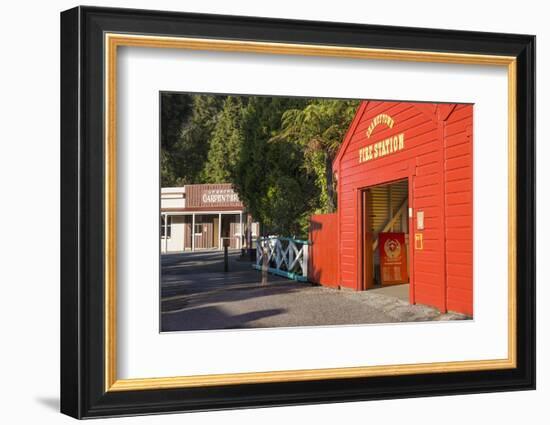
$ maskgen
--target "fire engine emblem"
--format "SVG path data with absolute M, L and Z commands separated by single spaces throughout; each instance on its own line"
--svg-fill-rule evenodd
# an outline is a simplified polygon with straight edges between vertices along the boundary
M 384 245 L 384 250 L 386 254 L 386 256 L 390 259 L 394 259 L 398 258 L 401 254 L 401 245 L 399 241 L 395 239 L 387 239 Z

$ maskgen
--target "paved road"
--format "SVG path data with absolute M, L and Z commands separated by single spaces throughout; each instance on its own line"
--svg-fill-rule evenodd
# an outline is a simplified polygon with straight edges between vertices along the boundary
M 261 286 L 261 273 L 252 269 L 250 263 L 245 261 L 238 261 L 238 252 L 232 252 L 230 256 L 230 272 L 223 273 L 223 253 L 211 251 L 168 255 L 162 256 L 162 331 L 169 331 L 294 326 L 333 325 L 364 323 L 394 322 L 398 320 L 379 310 L 366 308 L 360 299 L 343 295 L 341 291 L 297 282 L 271 275 L 267 286 Z
M 462 319 L 462 316 L 442 315 L 435 309 L 426 306 L 412 305 L 398 298 L 370 291 L 356 292 L 339 290 L 292 281 L 285 278 L 269 275 L 268 286 L 261 286 L 261 273 L 253 269 L 249 261 L 238 261 L 238 251 L 230 252 L 229 273 L 223 272 L 223 253 L 216 251 L 206 251 L 190 253 L 162 255 L 162 331 L 173 331 L 252 328 L 356 324 L 432 320 L 447 320 Z

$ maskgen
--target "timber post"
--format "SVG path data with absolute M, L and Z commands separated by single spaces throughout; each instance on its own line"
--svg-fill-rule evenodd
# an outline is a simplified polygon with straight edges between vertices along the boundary
M 263 255 L 262 256 L 262 280 L 261 282 L 262 286 L 266 286 L 268 282 L 268 250 L 267 246 L 269 240 L 265 239 L 262 244 Z

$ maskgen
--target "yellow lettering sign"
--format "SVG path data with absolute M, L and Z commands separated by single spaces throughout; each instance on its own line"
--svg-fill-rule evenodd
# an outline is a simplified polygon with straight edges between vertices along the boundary
M 397 134 L 399 135 L 392 136 L 383 140 L 359 149 L 359 162 L 361 163 L 386 156 L 390 154 L 396 153 L 404 149 L 405 145 L 404 140 L 404 133 Z
M 380 124 L 384 124 L 391 129 L 394 125 L 394 121 L 389 115 L 385 114 L 380 114 L 373 118 L 373 119 L 366 132 L 367 138 L 370 138 L 372 133 L 376 127 Z

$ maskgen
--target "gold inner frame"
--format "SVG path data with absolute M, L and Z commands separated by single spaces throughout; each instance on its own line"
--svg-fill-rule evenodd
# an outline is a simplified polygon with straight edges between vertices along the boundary
M 121 391 L 278 382 L 414 374 L 507 369 L 516 367 L 516 256 L 517 248 L 516 227 L 516 58 L 512 56 L 503 56 L 345 47 L 225 40 L 168 37 L 106 33 L 104 41 L 105 53 L 105 201 L 105 391 Z M 116 142 L 117 52 L 119 46 L 258 53 L 402 61 L 502 66 L 507 68 L 508 76 L 508 323 L 508 357 L 503 359 L 406 364 L 393 365 L 295 370 L 147 378 L 139 379 L 117 379 L 116 364 L 117 360 L 116 317 L 116 185 Z

